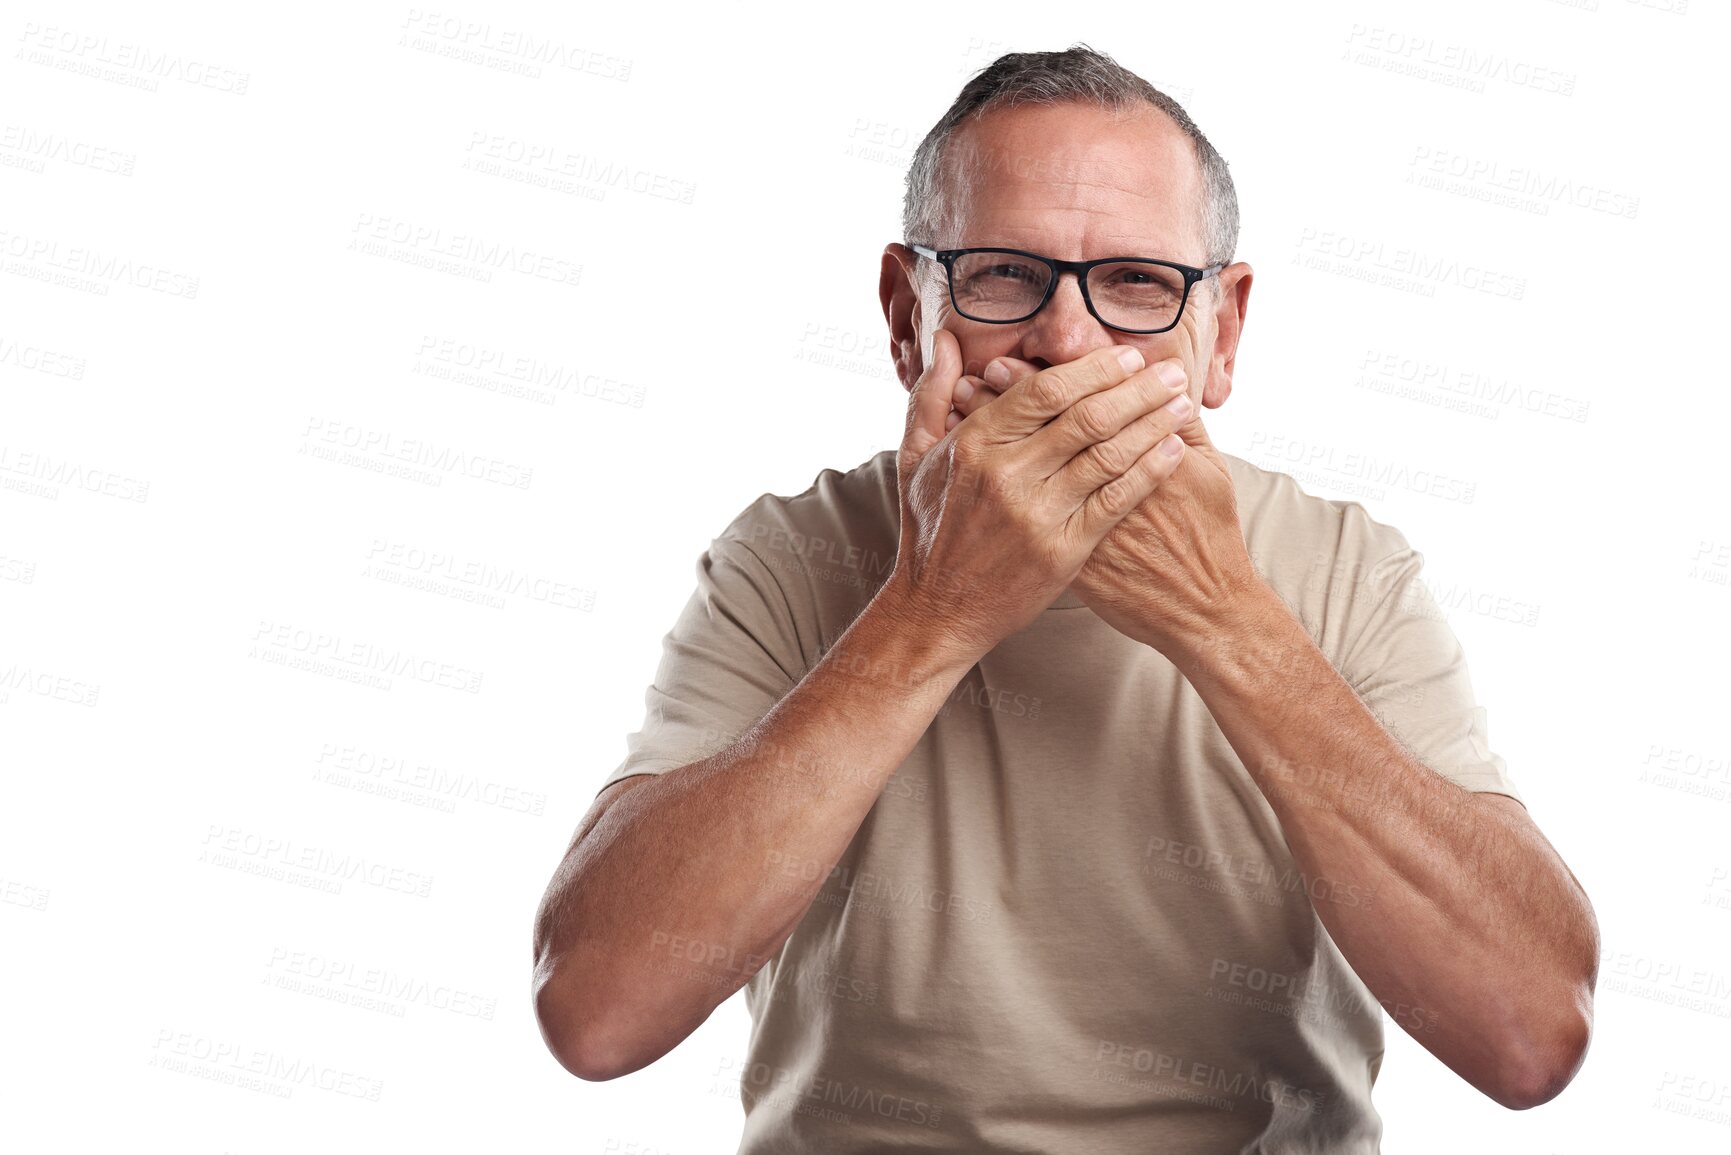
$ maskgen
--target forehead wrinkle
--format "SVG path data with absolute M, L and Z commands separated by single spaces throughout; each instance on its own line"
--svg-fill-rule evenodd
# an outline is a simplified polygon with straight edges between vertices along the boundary
M 1004 244 L 1062 258 L 1065 254 L 1050 250 L 1061 245 L 1082 251 L 1074 259 L 1135 255 L 1166 256 L 1178 250 L 1187 231 L 1172 201 L 1185 199 L 1176 188 L 1127 182 L 1125 176 L 1160 176 L 1123 164 L 1107 166 L 1112 170 L 1093 178 L 1083 173 L 1048 179 L 1030 177 L 983 182 L 961 181 L 958 200 L 959 247 Z M 1006 234 L 1019 236 L 1016 242 L 991 239 Z
M 1000 244 L 1059 258 L 1087 260 L 1115 256 L 1143 256 L 1166 257 L 1176 246 L 1166 222 L 1127 222 L 1115 211 L 1085 204 L 1044 207 L 1011 207 L 1000 210 L 995 219 L 982 222 L 964 209 L 960 247 Z

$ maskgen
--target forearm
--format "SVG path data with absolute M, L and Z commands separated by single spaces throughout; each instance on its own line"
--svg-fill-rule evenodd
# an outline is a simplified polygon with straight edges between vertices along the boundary
M 1174 661 L 1196 688 L 1278 818 L 1296 863 L 1307 877 L 1320 919 L 1356 972 L 1401 1025 L 1464 1077 L 1500 1102 L 1542 1101 L 1565 1056 L 1584 1046 L 1598 938 L 1590 904 L 1566 867 L 1543 837 L 1427 767 L 1387 732 L 1272 591 L 1262 587 L 1234 606 L 1231 621 L 1216 621 L 1210 645 L 1192 645 Z
M 938 649 L 887 585 L 796 686 L 753 727 L 726 749 L 628 792 L 571 848 L 556 874 L 537 925 L 537 999 L 545 1020 L 564 1024 L 568 1037 L 584 1036 L 586 1053 L 604 1056 L 598 1067 L 618 1074 L 641 1068 L 675 1046 L 774 954 L 800 921 L 890 778 L 919 739 L 970 664 Z

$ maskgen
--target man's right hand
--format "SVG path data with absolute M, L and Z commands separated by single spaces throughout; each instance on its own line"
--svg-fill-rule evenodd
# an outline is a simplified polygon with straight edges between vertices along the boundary
M 913 389 L 897 470 L 901 515 L 898 556 L 887 585 L 923 631 L 930 631 L 955 658 L 970 664 L 1034 620 L 1071 583 L 1103 537 L 1176 469 L 1186 447 L 1174 433 L 1189 416 L 1187 397 L 1178 407 L 1167 403 L 1185 395 L 1182 372 L 1168 385 L 1159 372 L 1177 361 L 1144 368 L 1139 350 L 1115 345 L 1022 378 L 970 418 L 945 431 L 963 361 L 955 335 L 941 328 L 934 333 L 932 360 Z

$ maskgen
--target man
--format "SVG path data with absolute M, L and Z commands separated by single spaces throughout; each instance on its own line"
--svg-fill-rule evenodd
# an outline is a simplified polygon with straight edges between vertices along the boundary
M 790 497 L 763 495 L 710 545 L 694 596 L 668 636 L 644 724 L 577 831 L 536 919 L 535 1001 L 549 1048 L 578 1077 L 608 1080 L 654 1062 L 743 984 L 755 1025 L 740 1077 L 747 1152 L 904 1150 L 1375 1152 L 1382 1127 L 1369 1095 L 1381 1062 L 1383 1012 L 1485 1095 L 1516 1110 L 1548 1101 L 1573 1078 L 1588 1045 L 1598 942 L 1589 900 L 1527 814 L 1474 700 L 1462 652 L 1419 580 L 1420 556 L 1396 529 L 1214 448 L 1198 415 L 1228 398 L 1253 272 L 1233 257 L 1238 213 L 1224 163 L 1176 103 L 1081 45 L 1066 52 L 1005 55 L 972 80 L 917 152 L 908 181 L 905 243 L 886 248 L 880 289 L 899 376 L 912 395 L 902 446 Z

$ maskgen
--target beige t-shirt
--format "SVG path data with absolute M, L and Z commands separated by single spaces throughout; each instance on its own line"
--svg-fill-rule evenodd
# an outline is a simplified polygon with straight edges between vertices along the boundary
M 1302 879 L 1274 814 L 1195 691 L 1160 652 L 1117 633 L 1067 589 L 1049 609 L 971 668 L 878 799 L 797 929 L 745 988 L 754 1029 L 735 1074 L 747 1109 L 741 1153 L 902 1150 L 1134 1153 L 1377 1152 L 1382 1128 L 1370 1096 L 1384 1051 L 1381 1009 L 1327 934 L 1312 902 L 1376 903 L 1362 886 Z M 686 765 L 732 742 L 796 684 L 861 611 L 892 569 L 897 547 L 896 453 L 888 449 L 847 473 L 825 469 L 800 496 L 763 495 L 744 510 L 698 561 L 698 588 L 667 636 L 643 725 L 606 783 Z M 1467 789 L 1519 796 L 1488 739 L 1459 644 L 1418 576 L 1422 558 L 1396 529 L 1373 520 L 1359 504 L 1307 495 L 1292 478 L 1227 455 L 1251 560 L 1382 723 L 1431 767 Z M 1428 1007 L 1387 1006 L 1389 1015 L 1423 1030 L 1436 1022 Z M 769 857 L 767 886 L 812 867 Z

